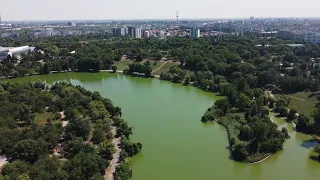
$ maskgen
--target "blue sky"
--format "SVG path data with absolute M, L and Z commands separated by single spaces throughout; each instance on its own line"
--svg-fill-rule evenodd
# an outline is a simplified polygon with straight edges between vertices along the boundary
M 320 17 L 320 0 L 218 0 L 130 0 L 45 0 L 0 0 L 0 12 L 4 20 L 68 20 L 91 19 L 174 19 L 177 8 L 178 9 L 180 18 L 249 18 L 250 16 L 261 17 Z

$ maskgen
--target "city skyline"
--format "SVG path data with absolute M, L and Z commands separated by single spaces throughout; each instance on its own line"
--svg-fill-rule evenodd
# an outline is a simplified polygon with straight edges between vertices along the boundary
M 317 9 L 320 5 L 319 0 L 306 0 L 297 2 L 293 2 L 289 0 L 271 0 L 267 1 L 257 0 L 231 0 L 217 1 L 199 0 L 195 2 L 186 2 L 182 0 L 174 0 L 152 1 L 138 0 L 132 1 L 126 0 L 118 1 L 92 0 L 89 2 L 82 0 L 70 0 L 66 1 L 60 0 L 44 2 L 41 0 L 31 0 L 27 3 L 23 3 L 19 0 L 0 0 L 0 14 L 2 14 L 2 21 L 6 21 L 29 20 L 33 21 L 46 20 L 128 20 L 151 19 L 176 19 L 177 8 L 179 11 L 179 19 L 234 19 L 249 18 L 250 16 L 267 18 L 270 17 L 320 17 Z

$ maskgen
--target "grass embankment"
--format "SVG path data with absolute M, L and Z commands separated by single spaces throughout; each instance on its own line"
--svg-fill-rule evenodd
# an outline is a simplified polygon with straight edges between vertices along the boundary
M 161 73 L 165 73 L 169 71 L 170 68 L 176 65 L 180 65 L 179 64 L 178 62 L 166 61 L 162 60 L 158 61 L 154 60 L 149 60 L 150 63 L 153 71 L 154 76 L 155 75 L 160 75 Z M 117 66 L 117 70 L 119 71 L 123 71 L 126 68 L 131 64 L 135 62 L 134 61 L 129 59 L 124 59 L 124 58 L 119 61 L 115 61 L 114 64 L 115 65 Z M 148 60 L 145 60 L 140 63 L 144 63 Z
M 167 61 L 169 62 L 167 62 L 158 70 L 153 72 L 154 75 L 160 75 L 162 73 L 167 73 L 170 69 L 171 67 L 179 65 L 179 63 L 175 62 Z
M 313 111 L 316 109 L 315 107 L 318 102 L 319 102 L 316 97 L 317 96 L 312 96 L 312 93 L 310 92 L 297 92 L 299 93 L 284 95 L 290 98 L 290 102 L 289 107 L 290 108 L 296 109 L 300 114 L 312 115 Z
M 165 61 L 163 60 L 158 61 L 152 60 L 150 60 L 150 63 L 153 71 L 157 71 L 161 66 L 165 64 Z
M 121 71 L 127 67 L 130 66 L 128 65 L 134 62 L 133 60 L 126 59 L 122 59 L 119 61 L 115 61 L 114 64 L 115 65 L 117 66 L 117 70 L 120 71 Z
M 246 143 L 248 146 L 249 142 L 243 141 L 242 141 L 238 138 L 240 133 L 240 131 L 238 127 L 241 127 L 242 126 L 241 122 L 246 121 L 244 118 L 243 113 L 230 113 L 225 116 L 221 117 L 215 121 L 227 128 L 228 138 L 230 146 L 229 148 L 231 148 L 231 137 L 236 138 L 236 141 L 240 141 Z M 269 153 L 258 153 L 260 152 L 249 155 L 243 162 L 246 163 L 251 164 L 255 164 L 263 161 L 267 159 L 271 154 Z

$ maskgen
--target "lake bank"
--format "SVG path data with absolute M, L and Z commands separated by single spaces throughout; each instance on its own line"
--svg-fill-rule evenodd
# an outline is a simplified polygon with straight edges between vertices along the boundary
M 260 163 L 268 159 L 271 155 L 268 155 L 268 156 L 256 162 L 248 163 L 250 162 L 244 162 L 247 164 L 252 165 Z

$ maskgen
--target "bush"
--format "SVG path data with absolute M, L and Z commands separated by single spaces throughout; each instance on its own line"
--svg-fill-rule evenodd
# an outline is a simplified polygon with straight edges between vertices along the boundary
M 202 116 L 201 121 L 205 123 L 206 122 L 210 121 L 214 121 L 214 113 L 212 111 L 208 111 Z
M 233 145 L 232 148 L 231 152 L 232 156 L 235 159 L 233 160 L 240 161 L 244 161 L 247 157 L 249 154 L 246 149 L 246 144 L 241 142 L 238 143 Z
M 9 154 L 14 160 L 18 159 L 19 160 L 23 160 L 32 163 L 36 161 L 41 154 L 40 155 L 41 150 L 38 142 L 32 139 L 26 139 L 20 141 L 10 150 L 10 154 Z
M 121 162 L 116 168 L 116 170 L 114 174 L 114 179 L 117 180 L 126 180 L 131 178 L 132 176 L 132 170 L 130 168 L 129 164 L 125 162 Z
M 286 138 L 290 138 L 290 136 L 289 136 L 287 128 L 283 127 L 281 131 L 284 135 Z
M 314 152 L 319 153 L 320 153 L 320 145 L 319 145 L 314 148 Z
M 280 114 L 277 116 L 282 117 L 287 117 L 288 116 L 288 112 L 287 108 L 284 107 L 284 106 L 280 106 L 276 108 L 275 107 L 275 111 Z
M 287 114 L 287 119 L 288 121 L 292 121 L 297 118 L 296 116 L 297 110 L 293 109 L 290 109 L 288 115 Z
M 117 66 L 113 65 L 112 68 L 113 73 L 116 73 L 117 71 Z
M 240 131 L 239 139 L 244 141 L 248 141 L 253 138 L 254 133 L 253 132 L 252 128 L 250 126 L 246 125 L 247 126 L 243 126 Z
M 54 114 L 53 120 L 60 120 L 61 118 L 61 114 L 57 112 Z

